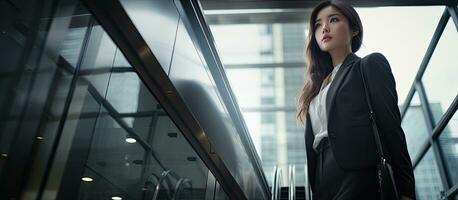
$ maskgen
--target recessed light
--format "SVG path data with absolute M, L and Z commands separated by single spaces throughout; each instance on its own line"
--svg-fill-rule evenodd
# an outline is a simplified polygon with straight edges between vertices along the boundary
M 197 159 L 197 158 L 193 156 L 191 156 L 187 157 L 187 160 L 190 161 L 196 161 Z
M 170 132 L 172 133 L 168 133 L 168 136 L 172 138 L 176 138 L 178 134 L 175 132 Z
M 3 153 L 2 152 L 1 157 L 5 158 L 9 156 L 7 155 L 9 154 Z
M 144 161 L 142 160 L 133 160 L 132 163 L 139 165 L 140 165 L 144 164 Z
M 113 196 L 112 199 L 113 200 L 122 200 L 122 197 L 117 196 Z
M 90 177 L 82 177 L 82 181 L 88 182 L 92 182 L 94 180 Z
M 127 138 L 124 140 L 128 143 L 135 143 L 136 141 L 136 139 L 132 138 L 128 137 L 130 138 Z
M 37 136 L 36 139 L 38 140 L 42 140 L 45 139 L 41 136 Z

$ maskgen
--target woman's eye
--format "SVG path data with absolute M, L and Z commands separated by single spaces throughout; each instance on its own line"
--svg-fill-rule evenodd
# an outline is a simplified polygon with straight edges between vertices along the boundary
M 316 24 L 315 27 L 316 28 L 320 26 L 322 24 Z
M 332 20 L 337 21 L 339 20 L 337 18 L 333 18 L 329 21 L 333 22 L 334 21 Z

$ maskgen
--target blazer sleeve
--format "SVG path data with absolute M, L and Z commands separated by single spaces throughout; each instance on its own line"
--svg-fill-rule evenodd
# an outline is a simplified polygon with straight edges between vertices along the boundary
M 365 68 L 369 90 L 373 108 L 376 118 L 376 122 L 383 142 L 387 143 L 383 145 L 389 149 L 383 151 L 388 154 L 387 156 L 391 161 L 399 194 L 415 199 L 415 183 L 411 159 L 408 153 L 406 141 L 404 132 L 401 126 L 401 118 L 398 106 L 398 99 L 396 89 L 396 84 L 388 61 L 381 53 L 373 53 L 368 56 Z

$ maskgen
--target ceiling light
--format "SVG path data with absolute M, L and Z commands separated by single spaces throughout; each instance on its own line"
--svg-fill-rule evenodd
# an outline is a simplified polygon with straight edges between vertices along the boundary
M 115 200 L 122 200 L 122 197 L 116 196 L 114 196 L 110 199 Z
M 90 177 L 82 177 L 82 181 L 88 182 L 92 182 L 94 180 Z
M 135 143 L 136 141 L 137 140 L 131 137 L 129 137 L 124 140 L 128 143 Z

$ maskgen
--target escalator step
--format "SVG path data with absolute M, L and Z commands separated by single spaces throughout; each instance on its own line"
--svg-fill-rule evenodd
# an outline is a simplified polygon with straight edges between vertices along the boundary
M 305 187 L 296 187 L 296 200 L 305 200 Z

